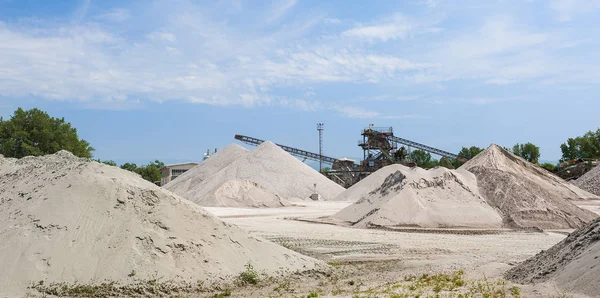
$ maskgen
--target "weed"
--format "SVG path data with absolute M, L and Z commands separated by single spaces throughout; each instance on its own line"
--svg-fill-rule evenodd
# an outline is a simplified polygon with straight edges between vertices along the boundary
M 350 280 L 349 282 L 348 280 L 348 285 L 352 286 L 355 285 L 355 281 L 354 280 Z
M 134 270 L 132 270 L 128 275 L 128 277 L 132 277 L 136 275 L 136 271 Z
M 279 245 L 280 245 L 288 249 L 292 249 L 293 245 L 287 242 L 281 241 L 280 240 Z
M 511 295 L 516 298 L 520 297 L 520 288 L 516 286 L 514 286 L 510 288 Z
M 247 284 L 257 285 L 260 280 L 258 272 L 254 269 L 251 263 L 249 263 L 245 266 L 246 270 L 241 273 L 238 277 L 238 282 L 242 285 L 249 285 Z
M 216 294 L 215 293 L 214 298 L 218 298 L 227 297 L 231 296 L 231 290 L 228 288 L 226 289 L 222 292 L 218 294 Z
M 309 293 L 310 294 L 305 297 L 307 298 L 315 298 L 319 297 L 319 293 L 315 291 L 312 291 Z
M 286 281 L 281 282 L 278 286 L 273 289 L 274 291 L 281 292 L 279 291 L 284 290 L 289 291 L 289 287 L 290 283 L 287 279 Z
M 328 262 L 328 266 L 329 265 L 337 269 L 339 269 L 342 265 L 342 263 L 338 262 Z

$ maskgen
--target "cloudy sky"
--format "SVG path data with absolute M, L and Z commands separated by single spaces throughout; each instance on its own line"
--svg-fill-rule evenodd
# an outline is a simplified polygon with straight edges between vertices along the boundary
M 356 145 L 361 129 L 369 124 L 393 127 L 396 135 L 455 153 L 463 146 L 511 145 L 530 141 L 541 147 L 543 161 L 560 159 L 560 144 L 567 139 L 600 127 L 600 27 L 600 0 L 466 1 L 417 0 L 397 1 L 246 1 L 240 0 L 212 1 L 0 0 L 0 116 L 7 117 L 18 107 L 44 109 L 54 116 L 64 117 L 78 128 L 79 134 L 96 148 L 95 157 L 119 161 L 145 162 L 156 159 L 172 162 L 200 159 L 206 148 L 219 148 L 235 141 L 234 134 L 243 134 L 317 152 L 318 144 L 316 123 L 325 122 L 325 155 L 359 157 L 363 154 Z

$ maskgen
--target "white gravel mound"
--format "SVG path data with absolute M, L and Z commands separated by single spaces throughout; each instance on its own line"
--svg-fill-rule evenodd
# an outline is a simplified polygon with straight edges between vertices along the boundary
M 404 226 L 430 228 L 500 228 L 502 224 L 502 219 L 495 209 L 490 206 L 479 194 L 475 178 L 471 173 L 459 170 L 449 170 L 445 168 L 437 168 L 429 170 L 418 168 L 409 168 L 402 165 L 391 165 L 381 169 L 359 183 L 363 185 L 354 189 L 350 188 L 345 196 L 351 199 L 359 198 L 357 202 L 342 210 L 332 217 L 353 223 L 356 227 L 383 226 Z M 367 193 L 368 188 L 372 189 Z
M 231 144 L 218 152 L 165 185 L 163 187 L 186 198 L 189 194 L 194 192 L 193 190 L 196 186 L 233 162 L 249 153 L 248 150 L 236 144 Z
M 323 200 L 331 200 L 345 189 L 289 154 L 273 143 L 265 142 L 259 146 L 201 183 L 196 185 L 190 185 L 190 189 L 185 193 L 180 193 L 184 197 L 197 203 L 202 206 L 219 207 L 239 207 L 244 204 L 248 207 L 253 207 L 260 202 L 266 205 L 278 204 L 287 201 L 309 200 L 310 195 L 314 193 L 315 183 L 317 192 L 322 196 Z M 244 200 L 237 198 L 233 199 L 232 194 L 226 191 L 221 191 L 225 182 L 242 180 L 255 183 L 256 187 L 272 193 L 259 196 L 246 195 Z M 172 189 L 178 193 L 176 189 Z
M 270 274 L 311 269 L 320 266 L 319 262 L 262 239 L 252 237 L 236 227 L 225 223 L 207 213 L 200 207 L 144 180 L 138 175 L 118 168 L 78 158 L 64 150 L 55 154 L 41 157 L 27 157 L 17 160 L 0 158 L 0 296 L 21 296 L 31 283 L 43 280 L 45 284 L 60 282 L 94 284 L 107 280 L 118 281 L 126 284 L 134 279 L 127 276 L 134 270 L 136 279 L 151 279 L 157 277 L 169 279 L 178 277 L 192 282 L 201 281 L 212 283 L 227 282 L 244 270 L 244 265 L 251 263 L 257 270 Z
M 581 189 L 538 167 L 496 145 L 491 145 L 490 147 L 463 165 L 460 169 L 467 170 L 475 174 L 480 192 L 490 204 L 500 211 L 507 227 L 516 228 L 563 229 L 577 228 L 594 219 L 596 215 L 590 211 L 581 209 L 568 200 L 598 199 L 598 197 Z
M 293 206 L 290 202 L 281 198 L 280 196 L 266 189 L 254 182 L 247 180 L 229 180 L 219 186 L 203 200 L 203 204 L 207 206 L 245 207 L 253 207 L 257 208 L 264 207 L 282 207 Z
M 345 190 L 333 199 L 333 201 L 346 201 L 355 202 L 364 197 L 368 195 L 369 193 L 382 184 L 382 182 L 385 178 L 399 169 L 399 166 L 387 166 L 380 169 L 374 173 L 366 177 Z
M 594 194 L 600 196 L 600 166 L 596 166 L 596 167 L 592 169 L 572 183 L 582 189 Z

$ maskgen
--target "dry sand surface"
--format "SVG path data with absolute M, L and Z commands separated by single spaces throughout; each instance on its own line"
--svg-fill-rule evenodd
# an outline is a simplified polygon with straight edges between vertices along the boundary
M 467 235 L 386 231 L 377 229 L 359 229 L 334 225 L 312 223 L 289 219 L 294 218 L 313 219 L 329 216 L 348 206 L 351 202 L 305 202 L 302 206 L 268 209 L 206 208 L 209 212 L 214 213 L 224 220 L 247 230 L 251 233 L 292 249 L 328 262 L 337 268 L 333 276 L 317 276 L 291 279 L 268 286 L 256 288 L 233 289 L 233 297 L 305 297 L 312 292 L 319 293 L 319 297 L 391 297 L 390 286 L 410 275 L 433 274 L 439 272 L 452 272 L 463 269 L 467 280 L 482 280 L 484 275 L 489 280 L 497 280 L 516 263 L 524 261 L 543 250 L 548 249 L 565 238 L 564 232 L 501 232 L 490 234 L 477 234 Z M 521 297 L 559 297 L 563 292 L 552 283 L 520 286 Z M 507 290 L 514 285 L 510 283 L 504 286 Z M 575 294 L 568 297 L 586 297 Z M 457 297 L 449 294 L 441 297 Z
M 195 187 L 210 177 L 236 160 L 246 155 L 250 151 L 236 144 L 230 144 L 212 156 L 163 186 L 167 189 L 186 198 L 188 196 L 193 196 Z
M 166 188 L 202 206 L 247 207 L 278 207 L 282 205 L 289 205 L 288 201 L 298 201 L 309 200 L 310 195 L 314 193 L 316 183 L 316 191 L 321 195 L 323 200 L 328 200 L 332 199 L 345 189 L 343 188 L 289 154 L 273 143 L 265 142 L 259 146 L 218 171 L 200 183 L 196 184 L 191 184 L 182 189 L 177 186 L 165 185 Z M 242 187 L 247 187 L 252 190 L 240 198 Z M 177 179 L 193 179 L 193 172 L 188 175 L 182 176 Z M 186 182 L 178 182 L 182 185 L 188 185 Z
M 506 277 L 520 283 L 537 283 L 551 280 L 560 288 L 570 292 L 576 292 L 592 296 L 596 296 L 600 295 L 600 217 L 594 221 L 579 229 L 571 234 L 565 239 L 551 248 L 538 254 L 534 257 L 507 272 Z
M 600 166 L 596 166 L 596 167 L 589 171 L 581 177 L 572 182 L 580 188 L 589 192 L 600 196 Z
M 251 263 L 258 271 L 273 274 L 311 269 L 321 266 L 318 261 L 289 250 L 265 240 L 252 237 L 248 233 L 221 221 L 194 204 L 144 180 L 138 175 L 121 169 L 77 158 L 64 150 L 55 154 L 41 157 L 28 157 L 18 160 L 0 158 L 0 296 L 21 295 L 32 282 L 44 281 L 45 285 L 56 282 L 98 283 L 106 279 L 127 284 L 135 279 L 174 278 L 193 282 L 222 283 L 243 271 L 246 264 Z
M 491 145 L 490 147 L 460 167 L 475 174 L 481 195 L 494 207 L 498 209 L 503 217 L 505 226 L 513 228 L 564 229 L 577 228 L 594 219 L 596 215 L 589 211 L 580 208 L 568 200 L 580 200 L 599 199 L 596 195 L 586 192 L 539 167 L 534 165 L 496 145 Z
M 401 226 L 431 228 L 502 228 L 502 219 L 495 209 L 490 206 L 479 194 L 477 183 L 473 174 L 463 170 L 450 170 L 442 167 L 428 170 L 416 167 L 412 168 L 401 165 L 391 165 L 381 169 L 356 185 L 347 190 L 338 197 L 359 198 L 357 202 L 338 212 L 333 217 L 340 220 L 349 222 L 356 227 L 385 226 Z

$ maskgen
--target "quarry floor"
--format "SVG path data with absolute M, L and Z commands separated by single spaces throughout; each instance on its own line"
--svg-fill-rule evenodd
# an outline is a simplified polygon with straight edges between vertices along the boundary
M 519 232 L 502 230 L 494 231 L 453 232 L 432 230 L 403 232 L 371 229 L 361 229 L 306 221 L 333 214 L 347 206 L 351 202 L 301 202 L 295 207 L 259 209 L 249 209 L 206 207 L 208 211 L 228 222 L 237 225 L 253 234 L 294 250 L 329 263 L 333 268 L 333 275 L 308 274 L 257 286 L 232 290 L 232 297 L 305 297 L 311 293 L 318 293 L 320 297 L 396 297 L 384 289 L 407 276 L 440 273 L 449 273 L 463 270 L 465 279 L 475 282 L 483 279 L 494 280 L 501 279 L 504 272 L 516 264 L 561 241 L 571 231 Z M 522 297 L 586 297 L 573 293 L 563 293 L 551 283 L 533 286 L 520 286 Z M 575 202 L 579 206 L 600 214 L 600 201 Z M 510 283 L 503 287 L 513 287 Z

